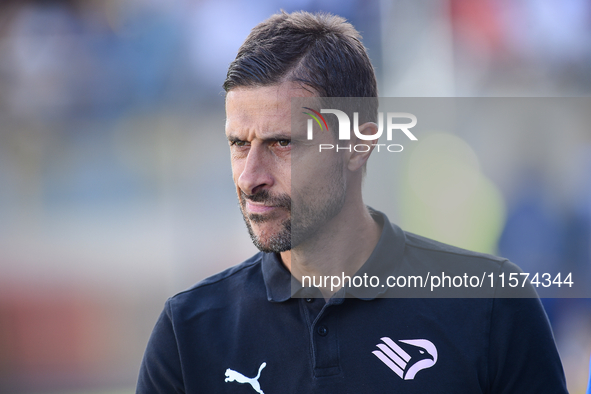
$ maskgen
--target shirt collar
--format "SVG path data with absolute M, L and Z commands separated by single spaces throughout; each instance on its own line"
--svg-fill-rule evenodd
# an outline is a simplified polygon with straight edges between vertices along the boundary
M 382 231 L 379 241 L 368 259 L 355 275 L 363 277 L 365 273 L 368 277 L 375 276 L 380 277 L 380 282 L 384 281 L 388 275 L 392 274 L 402 259 L 406 242 L 404 233 L 400 228 L 389 221 L 386 215 L 369 207 L 373 219 L 382 225 Z M 278 253 L 263 253 L 262 264 L 263 276 L 267 291 L 268 300 L 274 302 L 282 302 L 290 299 L 292 287 L 296 290 L 294 294 L 300 291 L 316 290 L 318 294 L 309 296 L 318 296 L 319 289 L 302 289 L 300 282 L 294 278 L 283 264 Z M 365 300 L 371 300 L 378 297 L 387 291 L 388 287 L 366 287 L 348 287 L 337 293 L 334 297 L 342 296 L 344 291 L 346 297 L 353 297 Z
M 274 302 L 282 302 L 288 300 L 291 295 L 291 291 L 292 281 L 299 283 L 291 274 L 283 264 L 278 253 L 263 253 L 262 266 L 263 277 L 267 291 L 267 300 Z

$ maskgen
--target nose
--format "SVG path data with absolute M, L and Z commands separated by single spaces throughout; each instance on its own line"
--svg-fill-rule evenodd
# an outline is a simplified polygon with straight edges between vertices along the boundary
M 253 144 L 250 149 L 244 161 L 243 167 L 237 182 L 239 188 L 245 193 L 249 195 L 253 194 L 262 189 L 267 188 L 273 185 L 274 181 L 271 171 L 273 167 L 272 158 L 269 152 L 268 153 L 264 147 L 265 146 Z

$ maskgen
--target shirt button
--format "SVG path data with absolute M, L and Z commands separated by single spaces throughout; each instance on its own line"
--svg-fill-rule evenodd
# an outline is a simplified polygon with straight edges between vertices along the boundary
M 326 336 L 328 332 L 328 331 L 327 327 L 323 326 L 319 326 L 317 329 L 317 333 L 321 336 Z
M 306 302 L 310 303 L 314 301 L 314 299 L 312 298 L 306 298 L 306 300 L 305 298 Z

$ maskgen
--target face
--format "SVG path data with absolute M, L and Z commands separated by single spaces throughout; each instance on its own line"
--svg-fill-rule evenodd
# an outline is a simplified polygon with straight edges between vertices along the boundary
M 317 154 L 318 141 L 315 136 L 314 145 L 306 140 L 303 132 L 291 134 L 291 97 L 313 97 L 313 94 L 290 83 L 251 88 L 234 88 L 226 95 L 226 133 L 230 146 L 233 178 L 236 185 L 240 208 L 253 242 L 260 250 L 268 252 L 281 252 L 289 250 L 317 233 L 326 221 L 339 213 L 344 203 L 346 186 L 343 175 L 343 165 L 340 156 L 325 152 Z M 332 136 L 326 133 L 319 138 L 326 138 L 328 143 L 332 142 Z M 303 122 L 301 130 L 306 130 Z M 292 159 L 295 167 L 292 171 Z M 292 173 L 295 179 L 292 185 Z

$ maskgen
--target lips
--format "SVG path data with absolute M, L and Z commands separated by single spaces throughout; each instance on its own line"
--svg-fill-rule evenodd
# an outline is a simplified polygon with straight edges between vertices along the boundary
M 275 196 L 271 195 L 268 190 L 262 190 L 252 195 L 248 195 L 241 190 L 240 191 L 241 203 L 245 212 L 249 214 L 263 214 L 268 213 L 278 208 L 282 208 L 291 211 L 291 198 L 286 194 Z
M 246 205 L 246 210 L 248 213 L 257 214 L 262 214 L 267 213 L 277 208 L 278 207 L 266 205 L 261 203 L 251 202 L 253 201 L 246 200 L 245 207 Z

